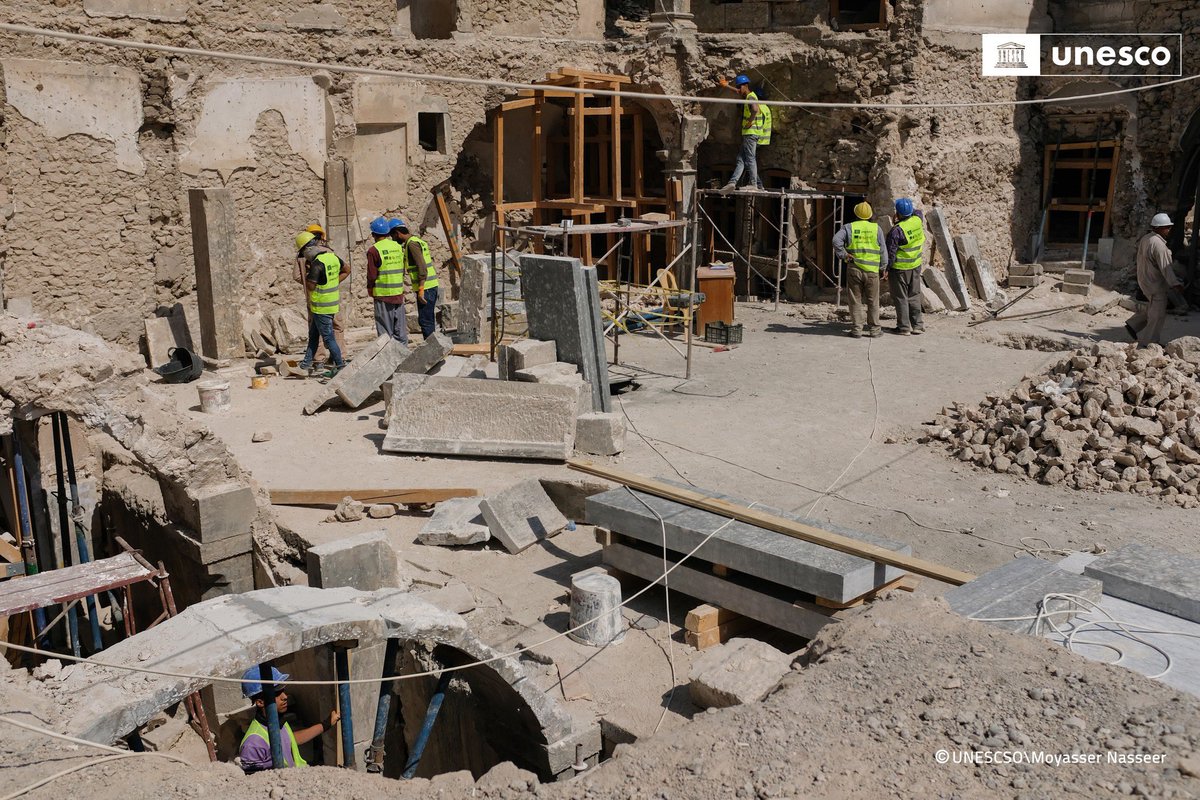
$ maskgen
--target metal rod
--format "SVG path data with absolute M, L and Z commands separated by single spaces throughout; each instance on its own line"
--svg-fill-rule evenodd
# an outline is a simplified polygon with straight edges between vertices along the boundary
M 340 682 L 337 687 L 340 716 L 340 729 L 343 761 L 342 767 L 355 769 L 355 755 L 350 685 L 344 682 Z M 350 681 L 349 651 L 346 647 L 334 645 L 335 667 L 336 680 L 341 681 Z
M 402 775 L 403 779 L 411 779 L 415 774 L 417 770 L 443 702 L 445 693 L 448 687 L 452 673 L 448 671 L 443 671 L 434 694 L 431 699 L 422 726 Z
M 791 200 L 783 198 L 780 203 L 779 239 L 777 253 L 777 264 L 774 303 L 774 310 L 778 311 L 783 278 L 783 267 L 784 253 L 788 238 L 784 231 L 785 220 Z
M 1089 183 L 1088 207 L 1086 219 L 1081 264 L 1081 269 L 1087 269 L 1087 261 L 1095 195 L 1096 174 L 1098 170 L 1103 128 L 1098 120 L 1096 127 L 1096 140 L 1093 164 L 1090 174 Z M 1111 214 L 1111 208 L 1105 212 Z
M 272 768 L 279 769 L 286 767 L 282 750 L 282 740 L 279 713 L 276 701 L 276 689 L 271 677 L 271 667 L 267 664 L 258 664 L 259 679 L 264 697 L 264 708 L 267 724 L 269 743 L 272 759 Z
M 62 419 L 62 440 L 68 478 L 77 548 L 80 563 L 90 563 L 91 560 L 87 534 L 82 521 L 83 513 L 73 455 L 73 450 L 68 421 L 65 412 L 59 412 Z M 91 628 L 94 651 L 98 652 L 103 648 L 98 609 L 98 602 L 95 595 L 88 595 L 86 602 Z
M 17 500 L 18 523 L 21 530 L 21 546 L 23 550 L 27 575 L 36 575 L 39 571 L 38 561 L 30 514 L 28 489 L 25 477 L 24 459 L 18 433 L 14 424 L 12 436 L 14 481 Z M 33 611 L 35 629 L 44 631 L 46 627 L 46 614 L 44 609 L 38 608 Z M 50 642 L 44 633 L 37 641 L 40 649 L 47 649 Z
M 69 566 L 71 562 L 70 555 L 70 530 L 62 445 L 62 421 L 58 412 L 51 415 L 55 467 L 55 473 L 60 534 L 63 552 L 63 566 Z M 72 653 L 77 658 L 81 656 L 78 620 L 74 602 L 65 608 Z
M 693 342 L 696 308 L 694 301 L 696 295 L 700 225 L 698 215 L 694 209 L 700 204 L 697 197 L 693 203 L 692 222 L 692 239 L 689 245 L 690 252 L 689 299 L 690 316 L 686 328 L 686 357 L 685 379 L 690 379 L 692 372 Z
M 392 699 L 395 693 L 395 683 L 392 679 L 396 676 L 395 666 L 399 650 L 399 640 L 390 637 L 386 642 L 383 669 L 383 680 L 380 684 L 374 730 L 371 744 L 366 753 L 366 772 L 371 773 L 381 773 L 384 767 L 386 734 L 389 720 Z

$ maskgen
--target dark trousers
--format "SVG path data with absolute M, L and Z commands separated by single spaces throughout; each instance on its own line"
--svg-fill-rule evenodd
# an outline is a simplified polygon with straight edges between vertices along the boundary
M 344 366 L 344 359 L 339 345 L 334 335 L 333 323 L 334 319 L 333 315 L 319 314 L 310 314 L 308 344 L 301 366 L 306 368 L 312 364 L 319 342 L 323 341 L 331 356 L 336 367 L 340 369 Z
M 395 304 L 387 303 L 380 299 L 374 299 L 374 318 L 377 335 L 387 335 L 407 347 L 409 343 L 407 324 L 404 303 Z
M 888 275 L 889 287 L 897 314 L 897 329 L 902 330 L 922 330 L 924 326 L 921 293 L 922 281 L 920 268 L 901 270 L 892 268 Z
M 422 304 L 418 295 L 418 321 L 422 334 L 426 338 L 432 337 L 436 329 L 436 313 L 438 297 L 438 288 L 426 288 L 424 292 L 425 300 Z

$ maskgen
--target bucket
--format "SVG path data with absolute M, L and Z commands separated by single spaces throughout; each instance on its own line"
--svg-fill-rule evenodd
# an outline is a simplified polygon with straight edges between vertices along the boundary
M 205 381 L 197 384 L 200 403 L 200 411 L 207 413 L 223 413 L 231 410 L 230 384 L 226 381 Z
M 267 376 L 258 375 L 251 377 L 250 386 L 251 389 L 264 389 L 268 387 L 269 383 Z

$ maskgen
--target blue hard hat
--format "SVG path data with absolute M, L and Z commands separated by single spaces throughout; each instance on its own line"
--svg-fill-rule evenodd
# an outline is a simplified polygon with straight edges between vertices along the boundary
M 751 82 L 747 75 L 741 74 L 736 77 L 734 83 L 735 86 L 741 86 L 750 84 Z
M 263 687 L 260 681 L 260 668 L 256 665 L 247 670 L 243 676 L 243 680 L 248 682 L 241 684 L 243 695 L 247 698 L 251 698 L 263 692 Z M 291 677 L 272 666 L 270 670 L 271 680 L 277 688 Z
M 398 228 L 403 228 L 407 229 L 407 223 L 403 219 L 399 218 L 392 218 L 389 222 L 389 231 L 393 231 Z
M 376 217 L 370 224 L 370 229 L 373 234 L 380 235 L 387 235 L 391 229 L 389 221 L 382 217 Z
M 895 208 L 898 215 L 902 217 L 912 216 L 914 210 L 914 206 L 912 200 L 908 198 L 900 198 L 895 201 Z

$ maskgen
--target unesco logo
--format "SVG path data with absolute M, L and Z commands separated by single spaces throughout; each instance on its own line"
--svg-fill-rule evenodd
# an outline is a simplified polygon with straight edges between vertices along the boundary
M 1182 34 L 1020 34 L 982 34 L 981 74 L 986 77 L 1053 76 L 1092 77 L 1177 77 L 1183 75 L 1182 54 Z

